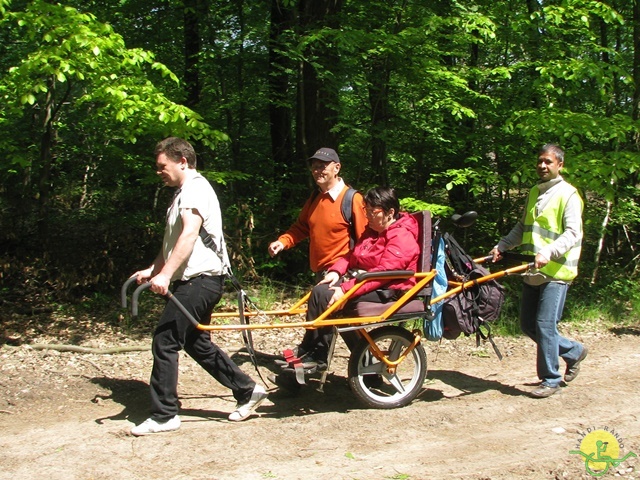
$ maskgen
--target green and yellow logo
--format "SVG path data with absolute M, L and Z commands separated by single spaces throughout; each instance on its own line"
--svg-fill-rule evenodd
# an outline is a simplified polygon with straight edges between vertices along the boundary
M 605 427 L 601 429 L 588 428 L 586 433 L 582 433 L 579 442 L 576 446 L 579 450 L 572 450 L 568 453 L 581 455 L 584 460 L 586 473 L 594 477 L 599 477 L 605 475 L 611 467 L 616 468 L 629 458 L 638 456 L 635 453 L 629 452 L 620 459 L 621 450 L 624 448 L 624 443 L 619 433 L 612 429 Z

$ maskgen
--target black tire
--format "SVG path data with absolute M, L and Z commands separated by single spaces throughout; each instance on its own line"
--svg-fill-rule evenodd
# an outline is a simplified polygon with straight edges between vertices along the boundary
M 385 409 L 402 407 L 410 403 L 421 391 L 427 372 L 427 360 L 425 351 L 422 345 L 418 344 L 397 367 L 394 373 L 389 373 L 386 365 L 373 357 L 370 351 L 370 345 L 363 337 L 352 351 L 348 367 L 349 385 L 358 398 L 370 407 Z M 371 331 L 369 334 L 380 350 L 391 360 L 397 360 L 400 356 L 414 341 L 414 335 L 402 327 L 394 326 L 384 326 Z

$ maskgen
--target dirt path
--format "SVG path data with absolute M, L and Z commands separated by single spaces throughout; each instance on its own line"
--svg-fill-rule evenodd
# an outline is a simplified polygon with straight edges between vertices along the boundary
M 225 419 L 234 406 L 233 398 L 187 357 L 180 361 L 180 386 L 183 426 L 179 432 L 138 438 L 128 435 L 130 427 L 146 418 L 151 357 L 150 351 L 107 355 L 64 353 L 4 345 L 0 350 L 0 479 L 305 479 L 550 479 L 590 478 L 579 455 L 571 454 L 588 428 L 610 428 L 619 433 L 621 453 L 640 451 L 640 338 L 636 335 L 568 333 L 589 345 L 591 351 L 578 380 L 549 399 L 537 400 L 526 395 L 536 382 L 533 344 L 523 339 L 497 339 L 505 358 L 501 363 L 487 348 L 476 349 L 472 338 L 427 345 L 429 372 L 424 391 L 410 406 L 393 410 L 364 409 L 349 389 L 345 377 L 346 355 L 342 350 L 323 395 L 309 386 L 294 398 L 274 390 L 255 416 L 238 425 Z M 640 479 L 638 458 L 631 458 L 608 472 L 630 479 Z M 258 336 L 257 343 L 262 352 L 274 353 L 293 339 Z M 245 354 L 233 355 L 247 372 L 255 373 Z M 220 343 L 231 349 L 238 338 L 225 338 Z M 113 338 L 111 345 L 127 341 Z

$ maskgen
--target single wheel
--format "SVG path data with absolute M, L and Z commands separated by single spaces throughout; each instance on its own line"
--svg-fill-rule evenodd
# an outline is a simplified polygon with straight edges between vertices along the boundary
M 395 408 L 404 406 L 411 402 L 420 392 L 427 373 L 427 358 L 423 346 L 419 344 L 409 352 L 403 361 L 394 368 L 390 368 L 383 362 L 373 356 L 368 342 L 363 337 L 352 351 L 349 361 L 348 372 L 350 386 L 353 391 L 363 402 L 372 407 L 379 408 Z M 414 335 L 406 329 L 396 326 L 384 326 L 371 331 L 369 334 L 381 352 L 391 361 L 398 360 L 401 356 L 414 342 Z

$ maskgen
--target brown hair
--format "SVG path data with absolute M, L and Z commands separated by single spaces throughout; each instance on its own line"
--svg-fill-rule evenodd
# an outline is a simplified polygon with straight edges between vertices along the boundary
M 185 140 L 177 137 L 169 137 L 159 142 L 158 142 L 155 148 L 155 157 L 163 153 L 170 159 L 177 162 L 183 157 L 187 159 L 189 168 L 196 168 L 197 157 L 193 146 Z

